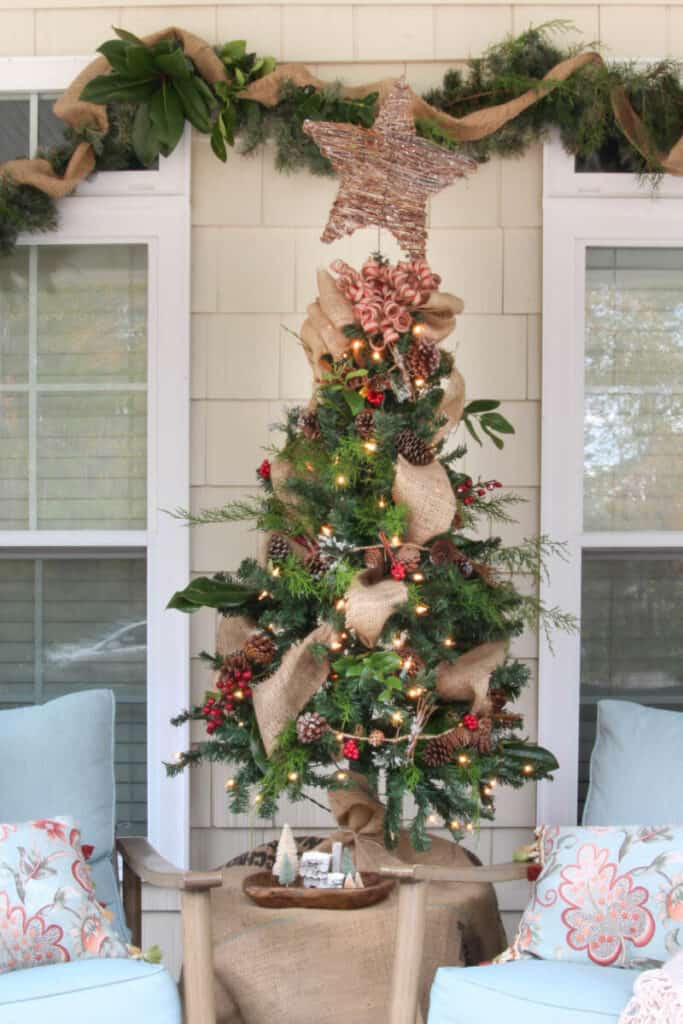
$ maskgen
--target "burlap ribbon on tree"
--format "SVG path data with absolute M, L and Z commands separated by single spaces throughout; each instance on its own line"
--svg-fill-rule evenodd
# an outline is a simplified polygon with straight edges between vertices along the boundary
M 353 630 L 364 645 L 369 648 L 373 648 L 377 642 L 386 622 L 396 609 L 408 601 L 408 592 L 405 583 L 387 578 L 375 583 L 371 583 L 365 571 L 356 576 L 346 595 L 346 615 L 345 619 L 347 628 Z
M 318 299 L 307 307 L 307 315 L 300 332 L 300 338 L 316 383 L 320 382 L 322 375 L 327 368 L 323 357 L 328 356 L 334 361 L 339 360 L 349 344 L 349 339 L 343 332 L 344 327 L 353 323 L 355 319 L 351 304 L 339 291 L 332 276 L 325 270 L 319 270 L 317 275 L 318 285 Z
M 521 96 L 509 101 L 457 118 L 433 107 L 414 93 L 412 110 L 415 118 L 435 122 L 447 136 L 456 141 L 475 141 L 491 135 L 541 99 L 558 84 L 589 64 L 604 64 L 602 57 L 596 52 L 588 51 L 560 62 Z M 62 178 L 58 177 L 46 160 L 19 160 L 0 164 L 0 176 L 7 174 L 20 184 L 32 185 L 57 199 L 69 194 L 95 167 L 93 147 L 84 142 L 77 147 Z M 675 175 L 683 175 L 683 135 L 667 154 L 658 153 L 643 122 L 630 103 L 623 87 L 617 85 L 612 91 L 611 101 L 616 121 L 632 145 L 665 172 Z M 104 57 L 98 57 L 81 72 L 54 105 L 55 115 L 76 128 L 90 127 L 106 134 L 109 125 L 105 106 L 81 101 L 80 96 L 87 83 L 111 68 Z M 242 95 L 269 108 L 278 104 L 284 82 L 321 89 L 330 84 L 318 78 L 302 64 L 282 64 L 268 75 L 250 84 Z M 167 38 L 176 38 L 203 78 L 210 84 L 228 79 L 225 67 L 209 43 L 180 28 L 170 27 L 142 38 L 149 45 Z M 386 97 L 397 79 L 385 79 L 375 83 L 341 88 L 342 95 L 349 98 L 359 98 L 375 91 Z
M 457 507 L 456 498 L 445 468 L 437 461 L 421 466 L 412 465 L 403 456 L 399 454 L 392 492 L 393 501 L 408 507 L 408 526 L 406 540 L 421 545 L 436 535 L 446 532 L 451 526 Z
M 271 754 L 281 731 L 298 714 L 324 683 L 329 673 L 329 661 L 326 657 L 319 658 L 313 654 L 312 645 L 316 643 L 328 644 L 333 640 L 334 630 L 329 624 L 322 624 L 315 629 L 303 640 L 289 648 L 276 671 L 268 678 L 255 685 L 253 691 L 253 703 L 260 734 L 267 754 Z
M 216 653 L 221 656 L 226 657 L 234 652 L 241 650 L 249 637 L 258 630 L 257 624 L 245 616 L 232 616 L 228 617 L 220 616 L 217 626 L 216 635 Z
M 483 714 L 490 711 L 488 693 L 490 676 L 495 669 L 504 663 L 507 655 L 508 645 L 507 641 L 496 641 L 483 644 L 462 655 L 454 662 L 441 662 L 436 671 L 436 691 L 444 701 L 454 701 L 471 702 L 471 711 L 475 714 Z

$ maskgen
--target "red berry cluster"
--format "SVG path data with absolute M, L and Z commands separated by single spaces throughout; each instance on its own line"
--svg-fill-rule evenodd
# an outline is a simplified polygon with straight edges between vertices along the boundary
M 252 673 L 250 669 L 241 670 L 230 669 L 221 672 L 216 685 L 221 692 L 221 696 L 217 699 L 209 696 L 202 708 L 202 712 L 207 721 L 207 732 L 211 735 L 235 709 L 235 704 L 251 697 L 252 691 L 250 684 L 252 677 Z
M 348 739 L 343 746 L 343 755 L 349 760 L 358 760 L 360 757 L 360 751 L 359 746 L 355 739 Z
M 471 478 L 467 477 L 464 482 L 456 487 L 456 493 L 462 498 L 464 505 L 472 505 L 481 498 L 485 497 L 487 493 L 503 486 L 501 482 L 496 480 L 480 481 L 474 484 Z
M 475 731 L 479 726 L 479 722 L 478 718 L 475 714 L 469 713 L 464 715 L 463 720 L 463 724 L 467 729 L 471 731 Z
M 270 480 L 271 476 L 271 465 L 268 459 L 264 459 L 258 468 L 257 472 L 259 477 L 264 480 Z
M 402 563 L 397 560 L 392 564 L 391 571 L 391 576 L 396 580 L 405 580 L 407 573 L 406 566 Z
M 375 407 L 381 406 L 384 400 L 384 392 L 370 387 L 368 387 L 365 393 L 366 402 Z

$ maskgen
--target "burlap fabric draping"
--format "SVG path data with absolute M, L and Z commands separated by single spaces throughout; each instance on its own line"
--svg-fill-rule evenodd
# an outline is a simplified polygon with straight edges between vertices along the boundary
M 345 620 L 347 628 L 354 630 L 361 641 L 368 648 L 374 648 L 387 620 L 399 606 L 407 602 L 408 596 L 407 587 L 403 582 L 387 578 L 375 583 L 371 583 L 366 572 L 359 574 L 352 583 L 346 595 L 347 604 Z
M 477 715 L 489 711 L 488 690 L 491 673 L 499 666 L 503 664 L 507 655 L 508 645 L 507 641 L 495 641 L 483 644 L 462 655 L 453 663 L 441 662 L 437 668 L 436 679 L 436 688 L 439 695 L 443 700 L 452 701 L 472 702 L 471 711 Z
M 459 141 L 475 141 L 492 134 L 545 96 L 554 86 L 587 65 L 604 63 L 598 53 L 589 51 L 560 62 L 531 88 L 518 98 L 456 118 L 433 107 L 414 93 L 412 107 L 415 118 L 435 121 L 449 137 Z M 59 178 L 45 160 L 21 160 L 0 164 L 0 175 L 7 174 L 19 183 L 32 185 L 56 198 L 69 194 L 94 168 L 94 155 L 90 144 L 82 143 L 74 153 L 63 178 Z M 612 105 L 617 123 L 633 146 L 669 174 L 683 175 L 683 135 L 668 153 L 657 153 L 644 124 L 630 103 L 622 86 L 616 86 L 612 93 Z M 81 101 L 80 96 L 87 82 L 110 69 L 107 60 L 100 56 L 85 68 L 56 102 L 54 108 L 56 116 L 76 127 L 88 126 L 107 132 L 106 107 Z M 170 27 L 142 38 L 150 44 L 175 36 L 207 82 L 212 83 L 227 79 L 225 67 L 207 42 L 180 28 Z M 301 64 L 283 64 L 263 78 L 252 83 L 243 95 L 266 106 L 275 106 L 279 99 L 282 83 L 290 81 L 297 85 L 312 85 L 319 88 L 327 84 Z M 361 97 L 375 90 L 384 98 L 395 83 L 395 78 L 341 89 L 345 97 Z
M 312 652 L 312 645 L 316 643 L 329 644 L 335 633 L 330 625 L 323 624 L 315 629 L 299 643 L 294 645 L 287 651 L 275 673 L 254 687 L 253 694 L 253 703 L 261 737 L 267 754 L 271 754 L 279 734 L 288 723 L 308 702 L 323 684 L 329 672 L 328 658 L 316 658 Z
M 405 504 L 408 509 L 408 526 L 406 539 L 421 545 L 436 535 L 447 531 L 450 527 L 456 512 L 457 504 L 453 489 L 445 469 L 438 461 L 422 466 L 411 465 L 403 456 L 399 454 L 392 492 L 392 497 L 397 504 Z
M 377 1024 L 387 1019 L 397 919 L 397 892 L 378 905 L 355 911 L 321 911 L 310 909 L 272 910 L 256 907 L 241 892 L 242 880 L 254 870 L 252 866 L 225 869 L 223 886 L 211 893 L 217 1024 L 344 1024 Z M 490 959 L 504 949 L 506 942 L 492 886 L 483 884 L 431 885 L 419 993 L 425 1021 L 430 987 L 437 967 L 447 965 L 464 965 Z M 452 844 L 450 865 L 467 864 L 466 852 Z M 414 855 L 420 861 L 427 855 Z

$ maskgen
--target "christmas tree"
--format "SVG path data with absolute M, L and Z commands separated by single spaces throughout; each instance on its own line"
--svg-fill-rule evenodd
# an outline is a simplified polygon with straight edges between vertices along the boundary
M 464 382 L 444 344 L 463 303 L 440 290 L 440 279 L 423 258 L 425 197 L 468 169 L 469 160 L 440 151 L 435 168 L 430 165 L 430 144 L 417 138 L 400 86 L 386 100 L 372 130 L 317 122 L 306 127 L 343 176 L 325 239 L 367 223 L 382 224 L 398 237 L 410 257 L 394 265 L 377 253 L 358 271 L 337 260 L 318 276 L 319 299 L 310 307 L 300 335 L 313 372 L 315 390 L 309 407 L 288 412 L 283 441 L 258 468 L 262 497 L 188 517 L 197 523 L 253 518 L 264 535 L 261 558 L 244 560 L 237 572 L 196 580 L 172 599 L 171 606 L 187 612 L 208 604 L 222 614 L 218 653 L 205 655 L 216 675 L 204 702 L 176 718 L 205 720 L 208 737 L 167 767 L 172 774 L 205 759 L 237 766 L 228 788 L 231 810 L 244 813 L 252 803 L 265 819 L 276 815 L 278 797 L 309 798 L 312 790 L 347 788 L 360 772 L 376 792 L 385 776 L 385 844 L 395 845 L 408 794 L 414 800 L 410 834 L 415 849 L 428 848 L 427 825 L 443 823 L 456 838 L 494 814 L 494 787 L 547 778 L 557 765 L 552 754 L 524 738 L 522 716 L 508 708 L 529 681 L 528 667 L 509 655 L 509 642 L 542 617 L 547 627 L 570 625 L 560 611 L 542 609 L 536 596 L 515 588 L 514 573 L 539 576 L 556 546 L 542 537 L 508 548 L 490 530 L 491 524 L 509 522 L 516 497 L 502 492 L 501 481 L 480 479 L 460 468 L 467 446 L 452 443 L 453 429 L 462 422 L 472 442 L 502 444 L 514 431 L 494 400 L 465 403 Z M 359 151 L 340 128 L 373 135 L 372 156 L 359 168 L 347 155 Z
M 298 856 L 296 842 L 290 826 L 286 823 L 283 827 L 277 847 L 276 856 L 273 866 L 272 872 L 283 885 L 288 885 L 295 880 L 298 870 Z

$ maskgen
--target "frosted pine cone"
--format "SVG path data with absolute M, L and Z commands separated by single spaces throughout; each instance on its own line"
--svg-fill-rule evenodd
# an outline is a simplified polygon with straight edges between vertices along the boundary
M 270 664 L 274 658 L 277 652 L 277 647 L 271 637 L 264 633 L 257 633 L 248 638 L 244 646 L 244 653 L 249 660 L 255 664 L 264 666 Z
M 270 538 L 268 545 L 268 558 L 274 562 L 280 562 L 286 559 L 290 552 L 290 548 L 289 543 L 285 537 L 274 532 Z
M 300 742 L 304 744 L 308 744 L 319 741 L 327 730 L 327 721 L 323 716 L 315 712 L 307 712 L 300 715 L 297 720 L 296 725 L 297 736 Z
M 413 342 L 405 357 L 405 364 L 412 379 L 425 381 L 438 370 L 441 359 L 440 352 L 436 344 L 426 339 L 420 339 Z
M 356 430 L 359 436 L 364 440 L 370 437 L 374 429 L 374 415 L 372 410 L 364 410 L 357 414 L 354 421 Z
M 430 767 L 435 768 L 450 763 L 453 757 L 454 749 L 452 734 L 449 732 L 442 736 L 436 736 L 427 743 L 424 753 L 424 761 Z
M 395 442 L 397 451 L 405 457 L 407 461 L 414 465 L 421 466 L 426 465 L 432 462 L 434 457 L 431 447 L 419 437 L 410 429 L 406 428 L 397 435 Z
M 373 729 L 369 734 L 368 739 L 369 745 L 375 748 L 381 747 L 385 740 L 385 733 L 378 729 Z
M 318 440 L 321 436 L 321 430 L 317 414 L 315 412 L 305 411 L 300 414 L 298 421 L 299 430 L 310 440 Z
M 307 563 L 307 567 L 309 572 L 314 578 L 319 579 L 330 569 L 332 563 L 328 557 L 320 553 L 316 554 Z

